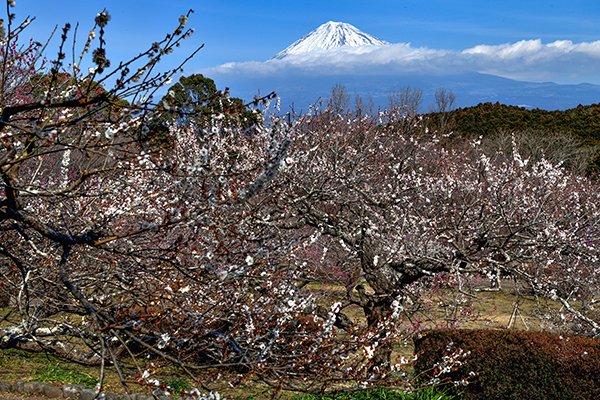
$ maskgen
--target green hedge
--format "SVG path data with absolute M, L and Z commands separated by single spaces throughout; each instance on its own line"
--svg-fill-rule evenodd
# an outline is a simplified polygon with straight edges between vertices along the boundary
M 502 399 L 557 400 L 600 399 L 600 339 L 571 336 L 563 336 L 540 332 L 521 332 L 501 330 L 436 330 L 422 333 L 414 338 L 416 358 L 415 372 L 421 381 L 428 382 L 433 380 L 448 363 L 443 360 L 453 356 L 460 362 L 454 362 L 447 373 L 439 376 L 439 384 L 447 386 L 455 393 L 462 393 L 465 399 L 492 400 Z M 462 381 L 469 381 L 467 385 L 455 384 Z M 459 357 L 455 356 L 460 350 L 464 356 Z

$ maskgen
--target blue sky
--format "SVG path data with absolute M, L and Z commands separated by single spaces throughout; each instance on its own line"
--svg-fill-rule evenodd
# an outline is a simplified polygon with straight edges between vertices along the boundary
M 117 0 L 17 0 L 16 12 L 19 19 L 31 14 L 38 18 L 27 32 L 41 41 L 51 30 L 54 24 L 80 21 L 83 33 L 87 31 L 95 14 L 106 7 L 112 16 L 108 29 L 108 57 L 115 61 L 134 55 L 147 44 L 162 38 L 177 22 L 178 16 L 191 8 L 196 11 L 190 20 L 189 26 L 196 28 L 196 33 L 179 54 L 182 58 L 194 47 L 204 42 L 206 48 L 186 67 L 186 72 L 195 72 L 229 62 L 264 61 L 321 24 L 329 20 L 348 22 L 381 39 L 395 43 L 409 43 L 412 48 L 460 51 L 480 45 L 497 45 L 531 39 L 540 39 L 544 44 L 560 40 L 569 40 L 576 43 L 600 41 L 600 0 L 574 0 L 562 1 L 540 0 L 396 0 L 325 0 L 285 1 L 263 0 L 197 0 L 193 1 Z M 570 70 L 563 81 L 577 81 L 576 71 Z M 596 78 L 587 73 L 582 80 L 595 82 Z

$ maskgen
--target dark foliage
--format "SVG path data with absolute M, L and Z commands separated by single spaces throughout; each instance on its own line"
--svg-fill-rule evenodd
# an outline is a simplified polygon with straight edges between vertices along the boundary
M 247 128 L 253 126 L 258 122 L 257 115 L 247 108 L 240 98 L 230 97 L 227 88 L 223 91 L 218 90 L 213 80 L 200 74 L 193 74 L 189 76 L 182 76 L 169 90 L 167 94 L 162 98 L 159 106 L 162 121 L 175 122 L 182 125 L 186 125 L 193 121 L 202 126 L 206 126 L 215 114 L 223 114 L 233 122 L 239 123 L 242 127 Z
M 547 399 L 600 399 L 600 339 L 572 336 L 563 336 L 540 332 L 521 332 L 498 330 L 437 330 L 428 332 L 415 338 L 415 351 L 418 357 L 415 367 L 416 373 L 424 380 L 429 380 L 438 375 L 443 365 L 443 357 L 458 351 L 471 352 L 462 360 L 462 365 L 454 365 L 449 373 L 440 376 L 442 382 L 456 392 L 462 392 L 465 399 Z M 468 385 L 455 387 L 448 381 L 457 382 L 462 380 L 470 381 Z
M 462 135 L 473 137 L 486 136 L 499 131 L 542 130 L 552 132 L 569 132 L 581 139 L 587 144 L 600 144 L 600 104 L 581 106 L 563 111 L 549 111 L 538 109 L 529 109 L 497 103 L 483 103 L 473 107 L 461 108 L 447 113 L 447 120 L 452 121 L 455 131 Z
M 506 132 L 517 133 L 526 131 L 541 135 L 551 136 L 555 134 L 569 135 L 581 143 L 581 147 L 589 148 L 590 154 L 585 172 L 590 176 L 597 176 L 600 172 L 600 103 L 586 106 L 580 105 L 574 109 L 549 111 L 540 109 L 530 109 L 514 106 L 488 102 L 472 107 L 462 108 L 447 112 L 429 113 L 427 117 L 432 128 L 438 131 L 445 132 L 451 131 L 460 138 L 489 138 L 497 134 Z

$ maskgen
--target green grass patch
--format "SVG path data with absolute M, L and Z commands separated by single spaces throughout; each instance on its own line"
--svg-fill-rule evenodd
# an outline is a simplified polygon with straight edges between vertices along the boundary
M 41 353 L 34 353 L 13 349 L 0 350 L 0 380 L 10 381 L 17 380 L 27 381 L 30 380 L 34 380 L 32 373 L 42 367 L 56 363 L 57 359 L 54 357 Z
M 36 370 L 34 374 L 36 380 L 42 382 L 47 382 L 63 384 L 75 384 L 82 385 L 88 388 L 92 388 L 96 386 L 97 382 L 96 378 L 86 373 L 80 371 L 64 369 L 57 365 L 48 365 L 46 367 Z
M 183 378 L 177 378 L 175 379 L 171 379 L 166 381 L 166 384 L 173 390 L 173 394 L 177 396 L 181 395 L 181 391 L 193 389 L 191 384 L 187 379 Z
M 90 366 L 83 366 L 61 359 L 50 354 L 30 352 L 22 350 L 12 349 L 4 349 L 0 351 L 0 381 L 42 381 L 50 383 L 53 382 L 59 384 L 78 384 L 92 388 L 96 385 L 97 381 L 98 367 Z M 107 367 L 105 385 L 106 390 L 121 394 L 124 390 L 115 372 L 111 369 Z M 143 390 L 132 383 L 131 386 L 139 392 L 143 392 Z
M 427 387 L 414 392 L 403 392 L 384 389 L 379 389 L 362 391 L 351 393 L 342 393 L 331 395 L 303 395 L 294 397 L 294 400 L 457 400 L 457 397 L 449 395 L 444 392 L 431 387 Z

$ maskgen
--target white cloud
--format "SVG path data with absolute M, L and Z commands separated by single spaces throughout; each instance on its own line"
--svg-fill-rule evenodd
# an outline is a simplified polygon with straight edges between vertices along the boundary
M 512 43 L 497 45 L 479 45 L 463 51 L 464 54 L 483 55 L 495 58 L 506 59 L 514 59 L 536 57 L 540 58 L 582 55 L 587 55 L 600 58 L 600 41 L 586 42 L 576 44 L 569 40 L 559 40 L 546 44 L 542 43 L 540 39 L 524 40 Z
M 600 41 L 577 43 L 567 40 L 561 40 L 548 43 L 544 43 L 539 39 L 525 40 L 517 42 L 492 46 L 486 45 L 481 45 L 462 51 L 463 55 L 476 66 L 478 71 L 496 74 L 510 78 L 536 81 L 549 80 L 561 83 L 580 83 L 585 82 L 600 83 L 600 71 L 598 67 L 600 60 Z
M 346 48 L 295 55 L 278 60 L 274 59 L 261 62 L 256 61 L 224 64 L 206 71 L 207 74 L 276 76 L 282 74 L 304 73 L 314 75 L 356 74 L 377 75 L 410 72 L 439 73 L 439 74 L 469 72 L 473 71 L 493 74 L 514 79 L 536 81 L 553 81 L 559 83 L 578 83 L 587 82 L 600 84 L 600 41 L 574 43 L 569 40 L 561 40 L 544 44 L 540 38 L 496 45 L 480 45 L 461 51 L 425 48 L 416 48 L 407 43 L 358 48 Z

